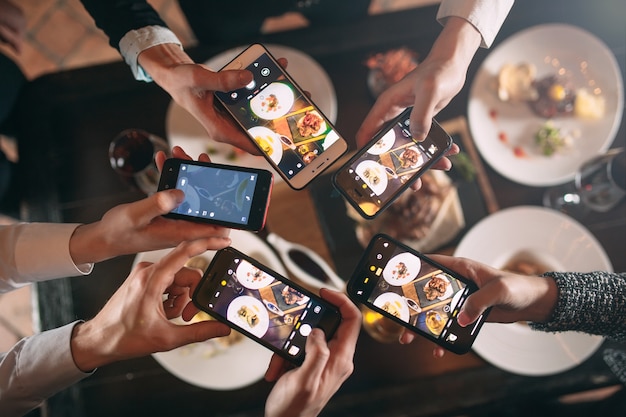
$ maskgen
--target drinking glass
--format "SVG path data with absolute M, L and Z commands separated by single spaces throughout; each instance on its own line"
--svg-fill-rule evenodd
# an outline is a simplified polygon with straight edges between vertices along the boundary
M 403 333 L 404 327 L 379 313 L 364 306 L 361 307 L 362 315 L 362 321 L 363 327 L 370 336 L 381 343 L 397 343 L 401 334 Z
M 109 157 L 111 166 L 127 184 L 142 191 L 148 195 L 157 191 L 160 174 L 154 160 L 155 155 L 159 151 L 164 151 L 169 157 L 170 151 L 168 143 L 163 139 L 155 135 L 139 129 L 127 129 L 118 134 L 112 141 L 109 148 Z
M 581 166 L 572 182 L 546 190 L 543 199 L 544 206 L 553 208 L 575 217 L 582 217 L 590 211 L 607 212 L 619 204 L 626 195 L 626 155 L 625 148 L 614 148 L 603 154 L 593 158 L 586 162 Z

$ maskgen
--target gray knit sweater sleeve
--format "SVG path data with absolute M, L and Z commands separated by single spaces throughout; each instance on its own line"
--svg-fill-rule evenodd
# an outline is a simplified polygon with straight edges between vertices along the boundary
M 559 295 L 556 307 L 550 320 L 544 323 L 530 323 L 531 327 L 537 330 L 553 332 L 570 330 L 605 336 L 618 341 L 626 341 L 626 273 L 613 273 L 599 271 L 587 273 L 575 273 L 547 272 L 544 276 L 553 278 L 557 284 Z

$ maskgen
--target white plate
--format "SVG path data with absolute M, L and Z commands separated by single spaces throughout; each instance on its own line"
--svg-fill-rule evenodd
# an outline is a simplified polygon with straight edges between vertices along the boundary
M 380 195 L 385 191 L 388 184 L 387 172 L 382 165 L 375 161 L 370 160 L 366 160 L 361 162 L 355 167 L 355 171 L 376 195 Z M 372 182 L 372 178 L 377 178 L 378 182 L 376 183 Z
M 624 100 L 623 82 L 616 59 L 606 45 L 592 34 L 573 26 L 562 24 L 547 24 L 533 27 L 522 31 L 505 40 L 492 51 L 482 64 L 471 86 L 468 107 L 468 121 L 473 138 L 482 156 L 498 172 L 512 181 L 531 186 L 548 186 L 563 183 L 573 179 L 578 168 L 584 161 L 608 149 L 616 134 L 622 118 Z M 572 74 L 574 84 L 578 87 L 586 86 L 592 81 L 601 89 L 605 102 L 605 115 L 597 120 L 585 120 L 572 116 L 554 118 L 554 123 L 564 131 L 578 136 L 571 147 L 561 153 L 548 157 L 539 154 L 534 144 L 534 135 L 546 119 L 536 116 L 525 103 L 504 103 L 499 100 L 493 84 L 494 80 L 502 66 L 508 64 L 532 63 L 537 67 L 537 80 L 554 73 L 562 67 Z M 520 146 L 527 153 L 526 157 L 514 156 L 513 146 Z M 499 138 L 500 132 L 507 135 L 507 143 L 502 142 Z M 580 70 L 583 63 L 588 64 L 585 73 Z M 495 119 L 491 114 L 492 110 L 496 112 Z
M 175 376 L 186 382 L 200 387 L 217 390 L 233 390 L 247 386 L 262 379 L 273 352 L 244 336 L 241 341 L 227 348 L 215 349 L 215 343 L 210 341 L 186 346 L 167 352 L 156 353 L 152 355 L 158 363 Z M 267 244 L 252 233 L 239 230 L 232 230 L 230 234 L 233 246 L 279 273 L 283 275 L 288 274 L 280 261 Z M 139 253 L 134 260 L 133 267 L 138 263 L 143 261 L 154 262 L 160 259 L 172 249 Z M 214 255 L 215 251 L 207 251 L 203 256 L 210 261 Z M 212 355 L 206 354 L 208 350 Z
M 172 100 L 167 110 L 166 121 L 166 133 L 170 146 L 179 146 L 195 159 L 202 153 L 211 150 L 209 154 L 213 162 L 219 163 L 240 165 L 272 170 L 271 166 L 264 157 L 251 155 L 241 151 L 230 145 L 210 140 L 204 128 L 194 117 Z M 287 70 L 301 88 L 310 93 L 311 97 L 324 114 L 333 124 L 336 120 L 338 108 L 335 90 L 330 78 L 323 68 L 310 56 L 298 50 L 283 45 L 266 45 L 270 52 L 277 58 L 285 57 L 288 61 Z M 242 46 L 225 51 L 205 62 L 207 66 L 217 71 L 230 61 L 245 48 Z M 275 176 L 275 182 L 283 181 L 280 176 Z
M 266 120 L 273 120 L 281 117 L 287 114 L 293 105 L 294 101 L 294 92 L 290 87 L 283 83 L 279 82 L 273 82 L 265 88 L 250 101 L 250 105 L 253 112 L 259 117 Z M 277 102 L 276 106 L 270 106 L 269 103 L 273 98 Z
M 395 142 L 396 137 L 395 130 L 391 129 L 384 135 L 373 145 L 367 150 L 368 153 L 374 155 L 380 155 L 390 150 Z
M 258 137 L 262 138 L 266 140 L 271 149 L 271 155 L 268 156 L 277 164 L 282 160 L 283 150 L 280 138 L 275 132 L 268 128 L 263 126 L 255 126 L 248 130 L 249 134 L 254 137 Z
M 595 270 L 612 271 L 612 265 L 603 248 L 595 238 L 585 227 L 562 213 L 542 207 L 520 206 L 499 211 L 480 221 L 467 233 L 459 244 L 454 255 L 469 258 L 499 268 L 505 266 L 510 259 L 522 252 L 537 257 L 548 267 L 556 271 L 588 272 Z M 574 332 L 549 333 L 531 330 L 527 325 L 518 323 L 505 324 L 497 323 L 485 323 L 473 345 L 473 350 L 486 360 L 499 368 L 522 375 L 540 376 L 562 372 L 581 364 L 599 348 L 603 341 L 603 337 Z
M 260 338 L 264 336 L 269 327 L 269 316 L 268 311 L 263 303 L 259 300 L 251 296 L 239 296 L 231 301 L 231 302 L 228 306 L 226 315 L 229 321 L 237 324 L 242 328 Z M 258 320 L 253 326 L 244 318 L 239 315 L 240 308 L 246 308 L 248 312 L 256 315 Z
M 404 298 L 396 293 L 391 292 L 387 292 L 380 295 L 374 300 L 373 304 L 378 307 L 382 309 L 384 305 L 388 302 L 396 307 L 400 315 L 400 319 L 408 323 L 410 316 L 409 308 Z
M 382 273 L 384 279 L 392 286 L 401 286 L 407 284 L 417 277 L 421 268 L 421 260 L 413 254 L 406 252 L 397 255 L 390 259 L 386 265 Z M 404 264 L 407 270 L 406 274 L 403 276 L 399 276 L 397 267 L 400 263 Z
M 253 265 L 243 259 L 237 268 L 236 273 L 237 280 L 245 287 L 249 289 L 259 289 L 268 285 L 275 280 L 273 277 L 260 270 Z

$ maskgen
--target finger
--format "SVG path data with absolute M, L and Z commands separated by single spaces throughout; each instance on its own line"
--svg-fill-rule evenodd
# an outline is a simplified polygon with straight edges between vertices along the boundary
M 433 350 L 433 357 L 437 358 L 441 358 L 444 357 L 445 353 L 445 349 L 442 348 L 437 346 Z
M 430 130 L 432 125 L 432 120 L 435 115 L 434 109 L 436 104 L 434 95 L 434 91 L 430 91 L 429 95 L 420 94 L 416 96 L 410 116 L 410 131 L 413 138 L 419 141 L 423 141 L 426 137 Z
M 0 39 L 7 43 L 15 52 L 19 54 L 21 52 L 22 40 L 21 36 L 16 32 L 7 27 L 0 25 Z
M 173 331 L 168 336 L 171 342 L 171 348 L 173 348 L 186 345 L 190 343 L 201 342 L 211 338 L 227 336 L 231 331 L 230 327 L 217 321 L 204 321 L 191 324 L 177 325 L 172 323 Z
M 164 290 L 173 283 L 176 273 L 182 269 L 187 261 L 193 257 L 205 252 L 211 246 L 212 238 L 208 238 L 191 241 L 186 241 L 181 243 L 157 262 L 154 266 L 155 270 L 152 274 L 151 279 L 152 283 L 147 287 L 146 294 L 147 297 L 161 297 Z
M 286 360 L 278 355 L 277 354 L 273 354 L 265 374 L 264 379 L 269 382 L 273 382 L 277 380 L 285 373 L 288 368 L 288 364 Z
M 190 160 L 194 159 L 189 155 L 179 146 L 174 146 L 172 149 L 172 157 L 180 159 Z
M 342 321 L 332 340 L 338 340 L 337 349 L 340 351 L 352 353 L 356 344 L 359 335 L 362 319 L 361 313 L 359 309 L 345 294 L 324 288 L 320 290 L 320 296 L 330 303 L 338 307 L 342 317 Z M 336 347 L 335 344 L 333 344 L 333 351 Z
M 330 351 L 326 343 L 324 333 L 320 328 L 314 328 L 307 338 L 305 348 L 306 353 L 305 360 L 299 368 L 306 377 L 302 384 L 310 384 L 313 388 L 318 386 L 328 362 L 330 358 Z
M 416 336 L 414 333 L 407 330 L 403 330 L 403 331 L 399 338 L 399 343 L 402 344 L 409 344 L 413 342 Z
M 132 203 L 128 207 L 128 217 L 137 221 L 140 225 L 148 225 L 154 218 L 170 212 L 184 201 L 185 196 L 183 191 L 176 189 L 171 189 L 160 191 L 142 200 Z
M 215 72 L 202 67 L 198 72 L 194 73 L 197 88 L 212 91 L 220 91 L 225 92 L 235 90 L 243 87 L 250 83 L 253 79 L 253 76 L 251 72 L 247 70 L 227 70 Z
M 185 321 L 187 322 L 193 319 L 194 316 L 200 311 L 197 307 L 193 302 L 188 302 L 186 306 L 184 308 L 181 314 L 181 318 Z
M 162 151 L 158 151 L 156 155 L 155 156 L 155 163 L 159 172 L 162 172 L 163 166 L 167 157 L 167 155 Z

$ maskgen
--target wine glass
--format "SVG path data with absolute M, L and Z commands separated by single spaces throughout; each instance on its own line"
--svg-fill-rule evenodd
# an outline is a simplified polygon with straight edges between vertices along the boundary
M 126 129 L 117 135 L 112 141 L 109 147 L 109 158 L 111 166 L 127 184 L 142 191 L 148 195 L 157 191 L 160 174 L 154 160 L 155 155 L 159 151 L 164 151 L 169 157 L 170 151 L 168 143 L 163 139 L 155 135 L 139 129 Z
M 576 173 L 574 180 L 566 184 L 547 189 L 543 197 L 544 206 L 550 207 L 575 217 L 584 217 L 589 211 L 606 212 L 617 206 L 626 195 L 626 153 L 625 148 L 613 148 L 604 154 L 594 157 L 583 164 Z

